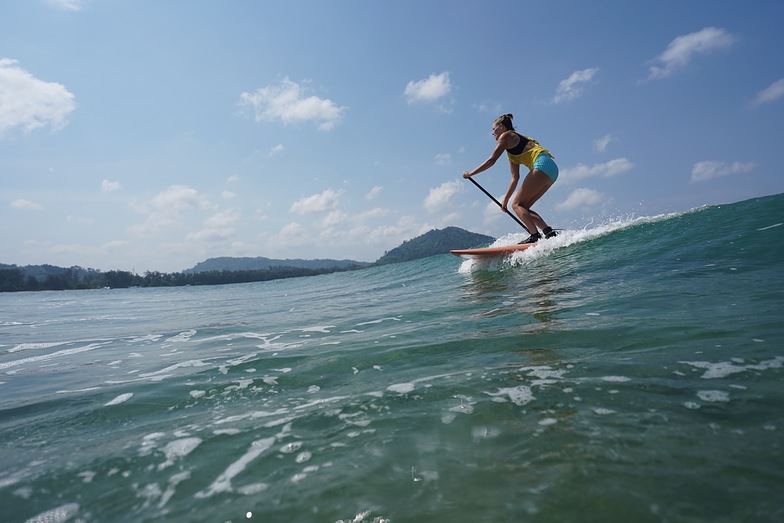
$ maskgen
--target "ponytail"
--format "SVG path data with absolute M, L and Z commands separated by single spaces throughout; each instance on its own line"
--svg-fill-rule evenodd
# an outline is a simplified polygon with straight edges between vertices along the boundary
M 504 114 L 496 119 L 494 123 L 498 124 L 499 123 L 504 126 L 508 130 L 514 130 L 514 127 L 512 123 L 513 118 L 513 114 Z

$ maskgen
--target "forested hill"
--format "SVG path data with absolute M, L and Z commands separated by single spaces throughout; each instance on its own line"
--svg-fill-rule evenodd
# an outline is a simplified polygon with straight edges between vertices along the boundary
M 213 271 L 243 271 L 268 269 L 278 267 L 292 267 L 296 268 L 318 270 L 335 268 L 343 270 L 367 267 L 370 263 L 348 260 L 314 259 L 316 260 L 292 259 L 279 260 L 262 257 L 219 257 L 208 259 L 202 262 L 197 263 L 193 268 L 184 270 L 185 274 L 192 274 Z
M 209 259 L 185 271 L 174 273 L 147 272 L 140 275 L 125 271 L 111 270 L 107 272 L 75 266 L 66 268 L 49 265 L 23 266 L 0 264 L 0 292 L 19 291 L 87 289 L 103 288 L 154 287 L 192 285 L 210 285 L 264 281 L 285 278 L 311 276 L 333 272 L 354 270 L 376 265 L 409 261 L 446 253 L 453 249 L 464 249 L 488 244 L 494 241 L 492 237 L 474 233 L 455 227 L 449 227 L 442 230 L 434 230 L 405 242 L 398 247 L 386 253 L 374 263 L 361 262 L 349 260 L 276 260 L 262 257 L 252 258 L 234 258 L 226 257 Z
M 448 253 L 450 250 L 471 248 L 491 243 L 495 238 L 488 236 L 471 232 L 455 227 L 448 227 L 441 230 L 434 229 L 422 235 L 405 242 L 398 247 L 387 252 L 376 261 L 377 265 L 404 262 L 424 258 L 435 255 Z

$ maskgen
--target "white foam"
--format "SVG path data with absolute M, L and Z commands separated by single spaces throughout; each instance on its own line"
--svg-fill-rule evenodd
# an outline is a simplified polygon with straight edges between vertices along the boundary
M 473 414 L 475 402 L 472 397 L 460 394 L 454 396 L 455 398 L 460 400 L 460 405 L 457 405 L 449 409 L 450 412 L 455 412 L 465 414 Z
M 332 332 L 330 329 L 334 329 L 336 327 L 334 326 L 315 326 L 311 327 L 308 327 L 300 329 L 301 332 L 315 332 L 327 334 Z
M 537 367 L 527 367 L 520 370 L 528 370 L 527 376 L 531 377 L 535 377 L 544 380 L 555 379 L 559 379 L 563 377 L 566 371 L 564 370 L 554 370 L 547 366 L 541 366 Z
M 139 451 L 139 456 L 146 456 L 152 453 L 155 448 L 156 448 L 157 444 L 156 440 L 166 435 L 162 432 L 157 432 L 146 435 L 142 438 L 142 442 Z
M 170 376 L 170 372 L 181 368 L 194 367 L 201 367 L 209 365 L 209 364 L 202 360 L 189 360 L 172 365 L 157 371 L 139 374 L 140 377 L 144 378 L 159 377 L 161 376 L 166 377 Z M 208 361 L 216 358 L 204 358 Z
M 297 451 L 302 447 L 303 443 L 299 441 L 283 445 L 278 451 L 284 454 L 289 454 L 293 453 Z
M 702 369 L 707 371 L 700 377 L 704 379 L 714 379 L 726 377 L 730 375 L 751 370 L 764 370 L 782 368 L 784 365 L 784 356 L 777 356 L 772 359 L 761 362 L 756 364 L 738 365 L 731 362 L 722 362 L 714 363 L 702 361 L 684 361 L 678 362 Z
M 93 387 L 89 387 L 81 389 L 65 390 L 59 390 L 55 392 L 58 394 L 77 393 L 90 391 L 99 389 L 102 387 L 95 386 Z
M 69 503 L 41 513 L 27 520 L 25 523 L 61 523 L 70 519 L 79 512 L 80 506 L 78 503 Z
M 106 403 L 104 406 L 111 406 L 120 404 L 125 402 L 129 400 L 133 397 L 134 393 L 125 393 L 119 395 L 112 400 Z
M 313 454 L 307 451 L 303 452 L 299 453 L 295 459 L 296 463 L 301 464 L 306 462 L 310 460 Z
M 32 487 L 26 486 L 25 487 L 21 487 L 13 491 L 13 495 L 20 497 L 24 499 L 28 499 L 32 496 L 33 492 L 33 491 Z
M 679 213 L 671 213 L 648 217 L 636 217 L 622 218 L 589 228 L 577 230 L 561 230 L 555 238 L 540 241 L 534 246 L 520 251 L 516 251 L 505 257 L 488 257 L 464 260 L 459 269 L 459 273 L 468 274 L 477 270 L 497 270 L 505 266 L 521 264 L 548 256 L 558 249 L 597 238 L 641 223 L 650 223 L 676 217 Z M 528 232 L 507 234 L 495 240 L 489 247 L 509 246 L 516 244 L 527 238 Z
M 190 329 L 192 330 L 185 331 L 175 336 L 171 337 L 166 340 L 168 342 L 187 342 L 196 334 L 196 330 Z
M 153 342 L 159 340 L 163 336 L 156 334 L 150 334 L 131 338 L 129 341 L 133 343 L 146 342 Z
M 275 443 L 275 438 L 271 437 L 254 441 L 246 453 L 233 463 L 206 489 L 196 493 L 194 497 L 201 498 L 206 498 L 218 493 L 229 492 L 233 490 L 231 483 L 232 479 L 243 471 L 247 466 L 251 462 L 268 449 Z
M 201 444 L 202 440 L 196 437 L 191 437 L 175 440 L 170 442 L 164 447 L 163 451 L 166 457 L 166 461 L 158 466 L 159 471 L 164 469 L 174 464 L 174 460 L 188 455 Z
M 395 392 L 400 394 L 404 394 L 412 392 L 415 388 L 415 384 L 408 382 L 410 383 L 402 383 L 390 385 L 387 389 L 388 391 Z
M 104 343 L 93 343 L 85 346 L 69 349 L 60 350 L 50 354 L 29 357 L 4 363 L 0 363 L 0 369 L 8 368 L 28 363 L 48 360 L 63 356 L 67 356 L 80 353 L 94 350 L 100 348 L 106 344 Z
M 186 471 L 173 475 L 169 480 L 169 485 L 166 491 L 161 495 L 161 499 L 158 506 L 159 508 L 163 508 L 168 502 L 175 493 L 175 489 L 176 485 L 185 480 L 190 479 L 191 475 L 190 471 Z
M 505 396 L 514 403 L 519 406 L 523 406 L 529 403 L 535 399 L 532 393 L 531 388 L 525 385 L 518 385 L 520 386 L 509 388 L 501 388 L 495 393 L 485 392 L 489 395 L 501 399 L 505 399 L 504 396 Z
M 392 317 L 388 317 L 386 318 L 382 318 L 377 320 L 373 320 L 361 323 L 356 324 L 356 326 L 361 326 L 375 324 L 379 324 L 385 321 L 401 321 L 401 318 Z
M 234 435 L 238 434 L 242 432 L 240 429 L 217 429 L 213 431 L 213 434 L 218 435 Z
M 23 343 L 16 346 L 7 350 L 8 353 L 11 353 L 26 350 L 44 349 L 53 347 L 65 344 L 67 342 L 51 342 L 49 343 Z
M 283 415 L 289 412 L 287 408 L 281 408 L 274 411 L 254 411 L 243 414 L 235 415 L 214 421 L 214 425 L 219 425 L 248 419 L 252 420 L 267 417 Z
M 266 483 L 260 482 L 258 483 L 254 483 L 237 488 L 236 491 L 237 492 L 244 495 L 253 495 L 264 491 L 268 489 L 269 485 Z M 246 516 L 249 520 L 252 515 L 250 512 L 247 514 L 251 514 L 251 516 Z
M 92 471 L 85 471 L 78 473 L 77 476 L 82 478 L 82 481 L 87 484 L 92 482 L 96 475 L 96 472 Z
M 232 381 L 238 384 L 226 387 L 225 391 L 236 390 L 241 390 L 246 388 L 253 383 L 253 379 L 237 379 Z
M 703 391 L 698 391 L 697 396 L 702 400 L 708 402 L 718 402 L 725 403 L 730 401 L 730 397 L 729 393 L 723 391 L 715 390 L 707 390 Z

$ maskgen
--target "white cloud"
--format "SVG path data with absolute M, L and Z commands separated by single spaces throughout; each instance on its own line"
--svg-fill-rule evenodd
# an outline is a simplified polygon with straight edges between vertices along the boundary
M 278 144 L 270 149 L 269 155 L 272 156 L 276 155 L 284 151 L 285 149 L 283 145 L 282 144 Z
M 307 121 L 317 122 L 319 130 L 329 130 L 339 123 L 346 108 L 339 106 L 329 99 L 322 99 L 315 96 L 305 96 L 305 88 L 285 77 L 280 84 L 260 88 L 252 93 L 243 92 L 240 96 L 239 106 L 244 109 L 252 111 L 257 122 L 264 121 L 280 121 L 286 124 Z
M 448 153 L 443 153 L 441 154 L 436 154 L 435 159 L 436 166 L 437 165 L 443 166 L 446 165 L 451 165 L 452 161 L 452 156 Z
M 304 245 L 311 241 L 308 235 L 308 229 L 296 222 L 292 222 L 283 226 L 281 230 L 273 239 L 275 246 L 282 248 L 295 247 Z
M 424 207 L 430 212 L 436 212 L 452 203 L 453 198 L 462 191 L 463 185 L 457 180 L 446 182 L 436 188 L 431 189 L 428 195 L 424 201 Z
M 571 168 L 565 168 L 561 170 L 561 176 L 565 182 L 571 182 L 590 177 L 611 177 L 630 171 L 634 166 L 627 158 L 617 158 L 604 163 L 589 166 L 581 164 Z
M 18 66 L 16 60 L 4 58 L 0 60 L 0 138 L 13 129 L 19 128 L 26 132 L 49 125 L 54 130 L 59 130 L 67 124 L 67 117 L 75 108 L 74 96 L 61 84 L 42 81 Z
M 502 109 L 502 105 L 497 102 L 488 100 L 484 100 L 474 106 L 479 112 L 484 113 L 499 114 Z
M 773 102 L 784 96 L 784 78 L 778 80 L 757 94 L 754 101 L 754 105 L 760 105 L 766 103 Z
M 103 193 L 107 193 L 115 191 L 121 189 L 121 184 L 118 182 L 114 182 L 104 179 L 101 185 L 101 190 Z
M 304 197 L 293 203 L 289 211 L 301 215 L 312 213 L 322 212 L 331 210 L 335 208 L 338 202 L 339 197 L 341 193 L 330 189 L 326 189 L 322 193 Z
M 11 207 L 16 209 L 31 210 L 43 210 L 44 208 L 43 206 L 37 203 L 24 199 L 18 199 L 11 202 Z
M 405 95 L 409 104 L 417 102 L 432 102 L 450 93 L 451 91 L 450 72 L 444 72 L 440 74 L 431 74 L 427 79 L 416 81 L 410 81 L 405 88 Z
M 47 3 L 55 8 L 67 11 L 80 11 L 87 2 L 84 0 L 47 0 Z
M 362 212 L 357 216 L 357 220 L 362 221 L 388 216 L 391 211 L 377 207 L 370 210 Z
M 203 227 L 200 231 L 187 235 L 188 240 L 205 241 L 222 241 L 232 238 L 236 232 L 234 226 L 240 218 L 240 213 L 238 209 L 229 209 L 217 213 L 205 219 L 203 223 Z
M 343 212 L 339 210 L 333 210 L 328 213 L 320 220 L 319 225 L 323 228 L 330 228 L 340 224 L 346 221 L 347 215 Z
M 186 186 L 174 185 L 155 196 L 152 200 L 153 207 L 157 210 L 164 210 L 168 209 L 181 210 L 192 208 L 199 208 L 204 209 L 209 207 L 209 202 L 205 197 L 199 194 L 197 190 Z
M 369 200 L 374 200 L 381 193 L 383 188 L 380 186 L 375 186 L 365 195 L 365 199 L 371 201 Z
M 238 195 L 235 195 L 237 194 L 227 190 L 222 192 L 221 196 L 224 200 L 228 200 L 233 199 Z
M 694 57 L 699 54 L 704 54 L 729 47 L 735 43 L 737 39 L 722 28 L 708 27 L 699 31 L 675 38 L 668 46 L 665 51 L 654 60 L 655 64 L 649 68 L 649 80 L 669 77 L 677 70 L 689 64 Z
M 194 189 L 186 186 L 174 185 L 153 197 L 151 201 L 137 206 L 138 211 L 147 214 L 147 218 L 143 224 L 133 226 L 129 229 L 133 233 L 143 235 L 151 235 L 173 227 L 181 226 L 184 218 L 184 213 L 189 210 L 205 210 L 212 207 L 207 198 L 201 195 Z
M 90 218 L 79 217 L 71 215 L 66 216 L 66 222 L 70 224 L 87 225 L 94 225 L 94 220 Z
M 606 198 L 606 196 L 594 190 L 585 188 L 578 188 L 569 195 L 566 200 L 556 205 L 556 209 L 560 211 L 566 211 L 581 208 L 586 208 L 593 207 L 603 202 Z
M 755 166 L 754 162 L 741 163 L 737 162 L 730 164 L 724 162 L 710 161 L 702 161 L 694 165 L 691 175 L 691 182 L 701 182 L 710 180 L 716 178 L 736 174 L 750 172 Z
M 485 225 L 489 225 L 494 223 L 498 221 L 507 214 L 494 202 L 490 201 L 486 205 L 483 212 L 484 222 Z M 515 213 L 512 209 L 510 204 L 508 208 L 510 212 Z
M 606 149 L 609 144 L 614 138 L 610 133 L 599 138 L 594 141 L 594 145 L 597 151 L 601 152 L 605 152 Z
M 599 68 L 589 68 L 573 72 L 567 79 L 560 82 L 552 102 L 559 103 L 565 101 L 570 101 L 576 98 L 582 94 L 586 85 L 590 83 L 599 71 Z

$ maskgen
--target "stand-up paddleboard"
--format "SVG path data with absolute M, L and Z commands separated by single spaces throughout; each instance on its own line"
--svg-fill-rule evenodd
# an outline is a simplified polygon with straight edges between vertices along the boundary
M 469 258 L 474 258 L 506 256 L 514 252 L 522 251 L 537 244 L 533 243 L 529 243 L 527 244 L 518 244 L 503 246 L 481 248 L 458 250 L 451 250 L 450 253 L 454 255 Z

